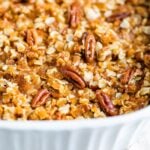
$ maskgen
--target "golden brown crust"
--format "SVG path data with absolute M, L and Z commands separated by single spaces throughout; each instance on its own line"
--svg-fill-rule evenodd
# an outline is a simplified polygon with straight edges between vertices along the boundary
M 81 1 L 68 0 L 6 0 L 8 1 L 0 0 L 0 119 L 7 120 L 62 120 L 92 118 L 97 118 L 124 114 L 138 110 L 149 105 L 150 97 L 150 52 L 149 54 L 150 46 L 150 11 L 149 5 L 146 0 L 79 0 Z

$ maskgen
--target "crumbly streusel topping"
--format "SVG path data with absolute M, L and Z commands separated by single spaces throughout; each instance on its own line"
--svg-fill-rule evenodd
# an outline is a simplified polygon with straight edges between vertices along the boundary
M 123 114 L 137 110 L 147 106 L 150 100 L 150 4 L 149 0 L 82 0 L 78 1 L 66 0 L 0 0 L 0 119 L 7 120 L 50 120 L 96 118 Z

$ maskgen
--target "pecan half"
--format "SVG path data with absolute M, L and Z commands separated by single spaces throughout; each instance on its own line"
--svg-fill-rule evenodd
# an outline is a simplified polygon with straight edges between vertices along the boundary
M 132 68 L 128 68 L 122 75 L 120 80 L 122 84 L 127 84 L 129 82 L 132 72 Z
M 47 101 L 50 95 L 50 93 L 47 89 L 43 89 L 39 91 L 32 101 L 31 105 L 34 109 L 34 107 L 38 107 L 45 104 Z
M 94 35 L 90 33 L 85 32 L 84 34 L 83 32 L 82 41 L 83 46 L 84 44 L 85 50 L 85 56 L 86 62 L 90 63 L 93 62 L 95 56 L 95 52 L 96 42 Z
M 29 45 L 30 46 L 36 45 L 37 43 L 37 33 L 35 29 L 28 29 L 26 32 L 26 41 Z
M 107 18 L 106 17 L 106 21 L 111 22 L 113 22 L 117 20 L 121 20 L 131 15 L 131 13 L 129 12 L 119 12 L 121 13 L 117 13 L 113 14 Z
M 96 93 L 96 97 L 100 106 L 100 108 L 107 114 L 105 115 L 112 116 L 118 115 L 118 109 L 116 108 L 115 107 L 107 94 L 101 91 L 97 90 Z
M 80 4 L 77 2 L 76 2 L 72 3 L 72 4 L 68 10 L 68 21 L 69 25 L 73 28 L 76 28 L 77 26 L 80 22 L 82 15 L 82 10 Z
M 59 70 L 64 76 L 67 80 L 73 83 L 73 85 L 74 85 L 78 88 L 82 89 L 85 88 L 86 85 L 84 80 L 74 69 L 69 66 L 62 66 L 64 67 L 60 67 Z

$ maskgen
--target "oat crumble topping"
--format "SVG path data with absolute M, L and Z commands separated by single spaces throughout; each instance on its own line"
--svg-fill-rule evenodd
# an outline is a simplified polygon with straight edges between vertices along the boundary
M 150 99 L 150 0 L 73 0 L 0 0 L 0 120 L 68 120 L 73 119 L 96 118 L 119 115 L 135 111 L 140 109 L 149 105 Z

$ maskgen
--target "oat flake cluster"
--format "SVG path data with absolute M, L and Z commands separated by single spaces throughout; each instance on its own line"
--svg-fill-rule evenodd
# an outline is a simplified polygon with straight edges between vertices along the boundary
M 66 0 L 0 0 L 0 119 L 5 120 L 68 120 L 73 119 L 96 118 L 119 115 L 135 111 L 147 106 L 150 100 L 150 4 L 149 0 L 82 0 L 78 1 Z

